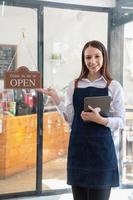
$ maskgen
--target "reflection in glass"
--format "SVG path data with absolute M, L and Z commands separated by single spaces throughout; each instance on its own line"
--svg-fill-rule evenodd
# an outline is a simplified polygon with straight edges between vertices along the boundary
M 16 90 L 4 90 L 4 80 L 1 75 L 0 84 L 0 194 L 18 192 L 31 191 L 36 189 L 36 143 L 37 123 L 37 119 L 36 114 L 31 113 L 30 110 L 33 105 L 32 96 L 25 95 L 25 100 L 22 96 L 22 91 Z M 0 44 L 5 45 L 3 50 L 0 48 L 0 71 L 9 69 L 15 59 L 14 66 L 16 68 L 22 66 L 27 66 L 31 70 L 37 70 L 36 64 L 37 62 L 37 14 L 35 9 L 21 8 L 17 7 L 7 6 L 5 4 L 0 6 L 0 11 L 3 11 L 0 14 L 0 25 L 1 29 L 0 40 Z M 27 107 L 18 106 L 18 104 L 22 99 L 26 101 Z M 9 52 L 10 51 L 9 47 L 15 47 L 15 51 L 13 51 L 13 54 Z M 4 57 L 3 52 L 7 52 L 6 46 L 8 48 L 8 54 L 5 55 L 9 57 Z
M 106 47 L 107 43 L 107 29 L 108 17 L 107 13 L 99 13 L 83 11 L 72 10 L 51 8 L 45 8 L 44 11 L 44 87 L 48 87 L 51 86 L 55 88 L 63 101 L 65 96 L 67 87 L 70 81 L 74 80 L 79 75 L 81 64 L 81 53 L 83 45 L 89 40 L 96 39 L 102 41 Z M 68 125 L 57 111 L 52 99 L 48 97 L 44 107 L 44 127 L 43 160 L 44 164 L 43 167 L 43 190 L 47 190 L 67 188 L 69 187 L 66 183 L 67 152 L 70 130 Z M 93 19 L 97 17 L 97 21 Z
M 123 132 L 123 137 L 122 139 L 123 143 L 123 147 L 122 154 L 123 152 L 122 159 L 122 184 L 124 184 L 133 185 L 133 97 L 132 93 L 133 89 L 133 53 L 132 55 L 133 49 L 133 22 L 131 22 L 124 25 L 124 56 L 123 75 L 123 83 L 125 99 L 126 115 L 126 124 L 125 128 Z

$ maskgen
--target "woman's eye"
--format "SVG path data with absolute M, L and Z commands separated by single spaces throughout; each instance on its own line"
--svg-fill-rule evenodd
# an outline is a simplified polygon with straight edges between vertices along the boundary
M 91 57 L 86 57 L 87 60 L 91 59 Z

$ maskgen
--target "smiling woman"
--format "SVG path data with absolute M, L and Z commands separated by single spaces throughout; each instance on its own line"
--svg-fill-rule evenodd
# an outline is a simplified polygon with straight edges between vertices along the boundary
M 101 73 L 100 72 L 101 67 L 102 69 L 103 62 L 103 58 L 102 53 L 99 49 L 95 48 L 94 48 L 90 46 L 91 47 L 89 47 L 85 50 L 85 54 L 84 57 L 85 63 L 89 71 L 88 78 L 93 81 L 93 77 L 94 79 L 95 81 L 95 77 L 92 76 L 96 75 L 94 76 L 100 77 Z
M 85 44 L 82 51 L 82 68 L 79 77 L 70 83 L 67 90 L 66 104 L 64 105 L 54 88 L 41 89 L 37 90 L 47 95 L 52 97 L 59 111 L 64 117 L 71 127 L 71 131 L 68 152 L 67 175 L 67 183 L 72 186 L 72 189 L 74 200 L 108 200 L 110 195 L 111 188 L 119 186 L 119 178 L 117 158 L 112 137 L 111 128 L 113 131 L 124 128 L 124 118 L 125 112 L 122 87 L 117 81 L 112 79 L 109 71 L 108 58 L 107 52 L 105 46 L 100 41 L 92 40 Z M 111 106 L 108 108 L 110 112 L 113 111 L 110 115 L 104 116 L 92 107 L 88 106 L 91 111 L 84 112 L 84 99 L 88 97 L 95 97 L 107 96 L 110 99 L 112 99 Z M 100 105 L 100 99 L 97 106 Z

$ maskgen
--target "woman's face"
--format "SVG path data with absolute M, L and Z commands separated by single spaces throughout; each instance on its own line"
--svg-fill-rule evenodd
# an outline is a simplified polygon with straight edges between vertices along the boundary
M 87 69 L 88 67 L 89 73 L 90 75 L 97 74 L 101 73 L 100 72 L 101 67 L 102 69 L 103 63 L 103 57 L 102 52 L 98 49 L 90 46 L 90 47 L 87 48 L 84 53 L 84 59 Z

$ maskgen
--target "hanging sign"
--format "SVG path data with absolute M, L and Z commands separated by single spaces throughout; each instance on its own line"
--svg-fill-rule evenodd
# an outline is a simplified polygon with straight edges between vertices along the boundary
M 30 71 L 27 67 L 23 66 L 20 67 L 15 70 L 9 70 L 4 73 L 4 88 L 7 89 L 12 89 L 23 88 L 21 89 L 30 88 L 32 89 L 36 88 L 40 88 L 41 86 L 41 80 L 40 76 L 41 77 L 39 72 L 35 71 Z

